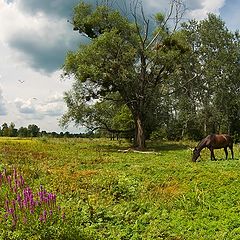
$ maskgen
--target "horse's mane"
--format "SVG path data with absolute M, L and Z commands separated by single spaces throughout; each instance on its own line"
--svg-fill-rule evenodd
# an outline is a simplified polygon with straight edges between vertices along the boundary
M 198 143 L 198 144 L 196 148 L 198 149 L 199 147 L 203 145 L 206 140 L 209 136 L 208 136 L 204 138 Z

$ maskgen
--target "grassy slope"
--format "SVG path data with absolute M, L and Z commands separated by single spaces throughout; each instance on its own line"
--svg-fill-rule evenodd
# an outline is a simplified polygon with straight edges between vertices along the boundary
M 63 139 L 59 140 L 49 139 L 23 140 L 1 138 L 0 143 L 0 154 L 2 166 L 9 168 L 16 167 L 20 169 L 30 185 L 36 188 L 41 184 L 49 191 L 57 192 L 59 201 L 65 209 L 67 225 L 63 231 L 67 232 L 68 239 L 205 239 L 239 239 L 240 233 L 240 220 L 239 216 L 240 210 L 240 160 L 220 160 L 224 155 L 224 150 L 216 150 L 216 156 L 220 161 L 209 161 L 210 155 L 207 149 L 203 151 L 201 161 L 197 163 L 191 163 L 191 152 L 188 147 L 195 144 L 187 142 L 177 143 L 149 143 L 149 148 L 156 151 L 152 154 L 146 154 L 131 152 L 123 153 L 116 150 L 128 148 L 127 142 L 110 141 L 101 139 L 94 140 L 84 139 Z M 235 156 L 239 157 L 239 149 L 235 145 Z

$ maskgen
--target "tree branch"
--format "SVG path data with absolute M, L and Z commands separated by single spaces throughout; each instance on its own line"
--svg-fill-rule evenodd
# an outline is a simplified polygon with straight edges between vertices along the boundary
M 181 86 L 179 87 L 175 90 L 166 94 L 161 95 L 163 96 L 169 96 L 175 93 L 184 88 L 185 88 L 185 86 L 194 80 L 198 77 L 202 75 L 203 74 L 197 74 L 194 76 L 186 82 Z
M 164 28 L 169 20 L 170 20 L 173 14 L 175 8 L 175 23 L 173 28 L 173 32 L 176 31 L 177 27 L 185 12 L 185 7 L 182 0 L 171 0 L 171 2 L 169 12 L 162 26 Z M 147 45 L 146 49 L 148 49 L 156 40 L 160 34 L 161 32 L 161 30 L 159 30 L 155 35 L 148 45 Z M 181 10 L 183 6 L 184 6 L 184 10 Z

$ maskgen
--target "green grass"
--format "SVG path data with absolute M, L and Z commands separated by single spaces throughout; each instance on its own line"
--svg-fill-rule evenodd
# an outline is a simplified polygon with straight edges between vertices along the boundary
M 57 223 L 50 226 L 44 226 L 34 222 L 32 227 L 27 229 L 23 227 L 15 230 L 0 231 L 0 239 L 156 239 L 240 239 L 240 160 L 224 160 L 224 150 L 218 150 L 214 151 L 218 161 L 210 161 L 210 153 L 207 149 L 202 151 L 200 162 L 195 163 L 191 162 L 191 151 L 188 147 L 193 147 L 197 143 L 189 142 L 148 142 L 148 149 L 155 151 L 149 154 L 132 152 L 123 153 L 117 150 L 126 149 L 130 146 L 126 141 L 111 141 L 104 139 L 22 139 L 0 138 L 0 152 L 1 168 L 5 167 L 9 169 L 16 168 L 22 172 L 29 185 L 36 190 L 41 184 L 48 190 L 57 194 L 57 201 L 65 211 L 66 217 L 64 224 Z M 235 157 L 239 158 L 239 147 L 235 146 Z M 0 228 L 4 223 L 3 219 L 0 223 Z

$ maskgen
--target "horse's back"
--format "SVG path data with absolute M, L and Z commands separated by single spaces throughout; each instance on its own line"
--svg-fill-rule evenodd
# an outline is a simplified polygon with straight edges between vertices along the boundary
M 226 134 L 215 134 L 207 136 L 208 145 L 213 147 L 214 148 L 219 148 L 232 147 L 233 143 L 233 139 L 230 135 Z

